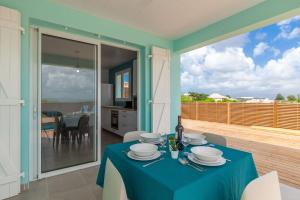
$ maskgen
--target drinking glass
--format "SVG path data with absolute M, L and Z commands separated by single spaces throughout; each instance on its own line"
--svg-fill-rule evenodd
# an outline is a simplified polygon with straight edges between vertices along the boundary
M 161 140 L 160 144 L 162 148 L 166 148 L 167 138 L 167 134 L 161 134 Z

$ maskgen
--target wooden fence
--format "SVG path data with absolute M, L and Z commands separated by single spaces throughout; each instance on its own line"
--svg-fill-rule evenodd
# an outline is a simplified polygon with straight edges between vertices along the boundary
M 300 104 L 292 103 L 207 103 L 194 102 L 190 103 L 182 103 L 181 108 L 182 118 L 189 119 L 205 121 L 240 125 L 249 126 L 260 126 L 278 128 L 291 129 L 296 130 L 300 130 Z

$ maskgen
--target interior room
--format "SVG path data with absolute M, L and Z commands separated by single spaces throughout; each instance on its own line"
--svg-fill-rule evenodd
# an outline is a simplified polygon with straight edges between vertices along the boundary
M 102 126 L 101 135 L 101 147 L 102 153 L 108 143 L 110 144 L 122 142 L 124 134 L 131 131 L 136 131 L 138 128 L 137 116 L 138 112 L 138 106 L 137 104 L 138 100 L 137 95 L 138 81 L 138 60 L 137 51 L 123 48 L 125 47 L 112 46 L 108 44 L 102 44 L 101 47 L 101 128 Z

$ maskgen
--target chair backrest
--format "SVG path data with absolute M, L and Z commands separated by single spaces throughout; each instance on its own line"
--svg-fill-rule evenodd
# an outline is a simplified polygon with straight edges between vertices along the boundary
M 138 140 L 140 139 L 140 135 L 143 133 L 145 133 L 145 131 L 130 131 L 132 132 L 128 132 L 124 135 L 123 139 L 123 143 L 126 142 L 128 142 Z
M 280 186 L 279 183 L 278 176 L 276 171 L 273 171 L 256 179 L 250 182 L 246 187 L 243 193 L 241 200 L 281 200 Z
M 225 137 L 215 134 L 211 133 L 204 133 L 202 134 L 206 136 L 206 140 L 211 143 L 220 145 L 225 146 L 227 146 L 227 142 Z
M 85 134 L 83 133 L 88 133 L 89 129 L 89 116 L 85 115 L 82 115 L 79 120 L 78 125 L 78 129 L 80 133 Z
M 127 200 L 127 196 L 125 187 L 124 183 L 120 174 L 113 164 L 110 160 L 111 159 L 107 159 L 106 164 L 105 173 L 103 190 L 102 195 L 102 200 Z

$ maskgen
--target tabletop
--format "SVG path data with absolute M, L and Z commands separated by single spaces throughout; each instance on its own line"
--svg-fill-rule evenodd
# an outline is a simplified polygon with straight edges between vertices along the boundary
M 127 151 L 131 145 L 138 142 L 129 142 L 120 144 L 108 145 L 105 150 L 97 179 L 97 184 L 103 186 L 105 170 L 105 163 L 108 156 L 120 173 L 124 181 L 128 197 L 132 200 L 180 200 L 184 199 L 195 200 L 239 200 L 244 189 L 249 182 L 258 176 L 251 153 L 249 153 L 226 147 L 214 145 L 214 147 L 222 150 L 225 158 L 232 160 L 224 165 L 216 167 L 205 167 L 205 172 L 200 172 L 190 167 L 182 165 L 176 160 L 172 159 L 169 151 L 162 155 L 164 159 L 154 164 L 147 167 L 142 167 L 146 162 L 133 160 L 127 157 L 123 150 Z M 191 146 L 187 146 L 184 152 L 190 151 Z M 180 156 L 184 156 L 182 151 Z

